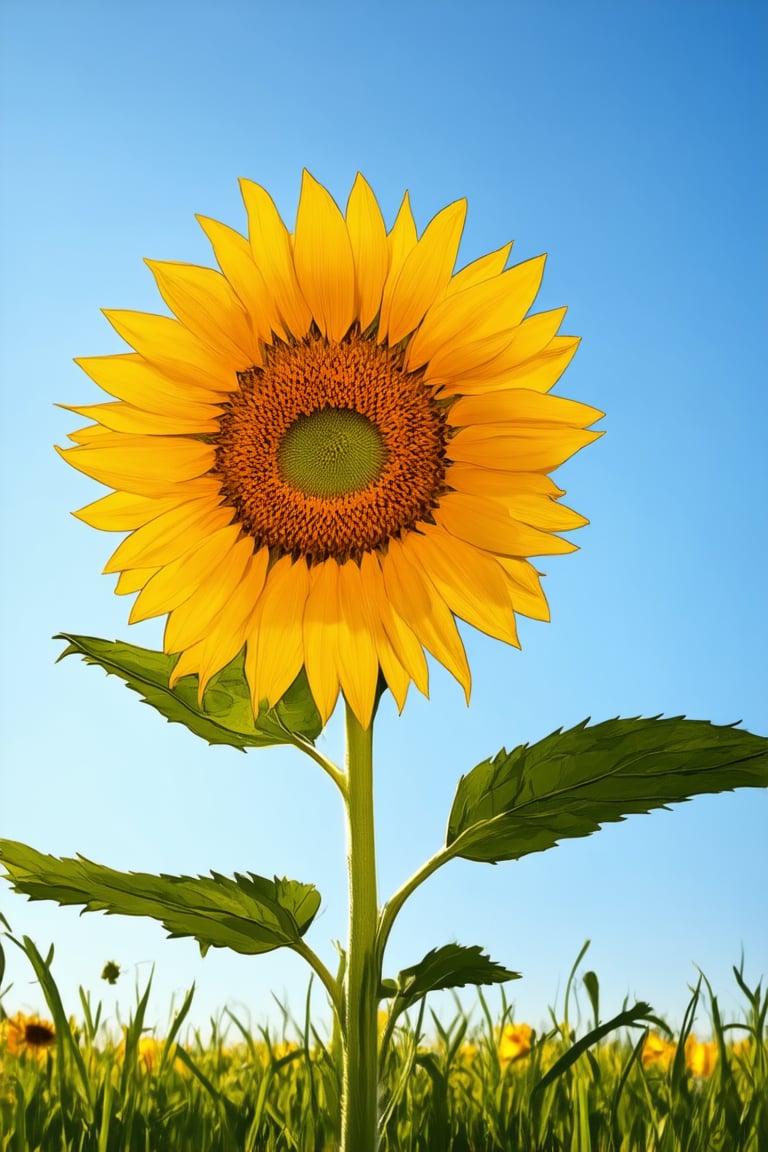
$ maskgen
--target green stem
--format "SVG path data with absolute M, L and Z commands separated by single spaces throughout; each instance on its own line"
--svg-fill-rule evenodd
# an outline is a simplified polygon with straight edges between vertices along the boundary
M 372 749 L 373 723 L 364 730 L 347 705 L 346 716 L 347 741 L 347 846 L 349 881 L 349 935 L 345 987 L 346 1029 L 342 1097 L 342 1152 L 375 1152 L 378 1142 L 378 1083 L 377 1012 L 380 975 L 376 944 L 378 911 L 374 833 Z
M 317 750 L 312 743 L 299 735 L 294 733 L 290 733 L 290 743 L 318 764 L 334 782 L 342 795 L 346 798 L 346 791 L 347 787 L 345 774 L 330 760 Z
M 315 972 L 321 981 L 328 994 L 335 1012 L 343 1028 L 345 1022 L 341 1019 L 342 1001 L 341 990 L 333 976 L 314 951 L 301 939 L 292 946 L 293 950 L 305 960 Z
M 442 848 L 414 873 L 411 877 L 387 902 L 382 909 L 377 934 L 377 952 L 380 968 L 383 958 L 384 951 L 395 919 L 406 900 L 423 882 L 445 863 L 454 858 L 457 853 L 456 842 L 450 848 Z

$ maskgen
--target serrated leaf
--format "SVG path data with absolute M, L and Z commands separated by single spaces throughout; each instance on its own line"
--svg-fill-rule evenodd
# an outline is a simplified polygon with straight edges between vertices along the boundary
M 180 723 L 211 744 L 225 744 L 241 749 L 291 743 L 291 734 L 313 741 L 322 729 L 322 721 L 312 698 L 303 669 L 275 708 L 261 710 L 254 721 L 244 669 L 244 657 L 242 652 L 212 678 L 205 692 L 202 707 L 198 704 L 198 677 L 193 675 L 182 677 L 172 690 L 169 686 L 169 679 L 178 657 L 142 648 L 123 642 L 69 634 L 60 634 L 53 638 L 67 640 L 68 646 L 58 659 L 75 654 L 119 677 L 170 722 Z
M 54 900 L 63 905 L 84 904 L 83 911 L 104 911 L 109 914 L 148 916 L 161 922 L 171 937 L 194 937 L 204 954 L 211 947 L 226 947 L 243 954 L 256 954 L 297 943 L 310 925 L 320 905 L 320 896 L 314 886 L 284 879 L 271 880 L 255 874 L 235 874 L 234 879 L 212 872 L 211 878 L 119 872 L 85 859 L 56 858 L 14 841 L 0 840 L 0 860 L 15 890 L 34 900 Z
M 400 971 L 396 982 L 398 1010 L 404 1010 L 429 992 L 464 986 L 468 984 L 481 985 L 500 983 L 519 978 L 521 974 L 507 969 L 490 959 L 479 946 L 464 946 L 454 943 L 430 950 L 418 964 Z
M 562 839 L 589 835 L 602 825 L 690 798 L 696 794 L 726 791 L 739 787 L 768 787 L 768 739 L 731 726 L 716 726 L 707 721 L 655 717 L 623 719 L 617 718 L 587 728 L 587 721 L 567 731 L 558 730 L 532 746 L 523 745 L 481 763 L 460 781 L 449 819 L 446 843 L 457 855 L 467 859 L 490 862 L 514 859 L 553 847 Z

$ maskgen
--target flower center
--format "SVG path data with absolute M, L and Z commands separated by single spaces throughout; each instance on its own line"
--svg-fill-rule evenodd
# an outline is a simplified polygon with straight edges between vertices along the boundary
M 353 409 L 326 407 L 298 418 L 286 431 L 278 449 L 278 462 L 281 475 L 290 486 L 307 495 L 331 498 L 362 490 L 379 478 L 388 453 L 380 430 L 368 417 Z
M 341 562 L 380 547 L 430 516 L 445 483 L 447 430 L 443 414 L 419 374 L 403 370 L 401 357 L 355 334 L 339 345 L 314 337 L 292 346 L 279 342 L 267 351 L 265 364 L 238 374 L 239 388 L 228 397 L 216 442 L 216 468 L 224 498 L 233 505 L 243 530 L 254 538 L 255 544 L 314 563 L 332 557 Z
M 51 1045 L 55 1038 L 54 1034 L 51 1028 L 43 1024 L 29 1023 L 25 1024 L 24 1040 L 31 1047 L 46 1047 Z

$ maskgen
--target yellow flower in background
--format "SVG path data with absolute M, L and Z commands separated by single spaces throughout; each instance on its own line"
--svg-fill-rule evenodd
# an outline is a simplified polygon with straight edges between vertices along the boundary
M 222 271 L 179 263 L 147 261 L 173 317 L 109 310 L 106 317 L 134 351 L 77 361 L 115 401 L 71 409 L 94 422 L 71 437 L 76 446 L 61 453 L 73 466 L 115 490 L 76 514 L 98 529 L 129 533 L 104 568 L 119 575 L 117 593 L 138 593 L 130 622 L 166 615 L 165 651 L 181 654 L 172 677 L 198 674 L 201 698 L 208 680 L 243 649 L 253 707 L 279 700 L 303 667 L 324 722 L 342 692 L 362 725 L 370 722 L 380 671 L 402 710 L 410 683 L 428 693 L 427 650 L 470 692 L 470 672 L 455 618 L 516 646 L 515 612 L 545 621 L 549 610 L 531 557 L 572 552 L 576 546 L 555 534 L 588 522 L 557 501 L 564 493 L 547 475 L 601 433 L 585 430 L 603 414 L 579 402 L 548 395 L 576 351 L 578 338 L 558 335 L 565 308 L 527 316 L 542 281 L 544 256 L 505 270 L 510 244 L 453 274 L 467 206 L 460 200 L 440 211 L 418 237 L 407 194 L 389 233 L 366 180 L 358 174 L 343 215 L 328 192 L 305 171 L 294 232 L 290 234 L 265 189 L 242 180 L 249 238 L 212 219 L 199 218 Z
M 148 1072 L 154 1071 L 160 1063 L 164 1046 L 164 1042 L 157 1039 L 151 1036 L 141 1036 L 138 1041 L 137 1058 L 139 1063 L 141 1063 Z
M 676 1044 L 653 1032 L 647 1036 L 643 1047 L 641 1059 L 644 1067 L 657 1064 L 666 1070 L 670 1066 L 676 1050 Z
M 503 1030 L 501 1035 L 498 1049 L 500 1062 L 504 1064 L 521 1059 L 530 1053 L 532 1031 L 531 1027 L 525 1023 L 507 1025 Z
M 463 1042 L 459 1048 L 457 1054 L 457 1060 L 459 1064 L 471 1064 L 477 1059 L 479 1052 L 478 1045 L 472 1042 Z
M 159 1064 L 164 1046 L 164 1042 L 148 1035 L 139 1037 L 136 1049 L 136 1063 L 142 1066 L 148 1072 L 152 1072 Z M 120 1061 L 124 1061 L 126 1052 L 125 1036 L 117 1049 L 117 1057 Z
M 685 1058 L 688 1069 L 695 1077 L 705 1078 L 711 1075 L 717 1061 L 717 1046 L 714 1041 L 704 1042 L 698 1041 L 694 1035 L 689 1035 L 685 1043 Z
M 37 1015 L 28 1016 L 18 1011 L 14 1016 L 8 1018 L 0 1023 L 0 1044 L 10 1056 L 26 1053 L 41 1059 L 55 1043 L 55 1030 L 53 1024 L 42 1019 Z
M 738 1058 L 746 1058 L 751 1054 L 752 1044 L 752 1036 L 746 1036 L 734 1042 L 731 1049 L 732 1055 Z
M 160 1064 L 165 1046 L 165 1040 L 149 1035 L 139 1037 L 136 1049 L 136 1064 L 148 1073 L 156 1072 Z M 186 1064 L 175 1054 L 178 1047 L 175 1043 L 172 1047 L 173 1058 L 172 1063 L 176 1071 L 186 1074 L 189 1070 Z M 116 1053 L 118 1060 L 124 1061 L 126 1051 L 125 1036 L 117 1048 Z

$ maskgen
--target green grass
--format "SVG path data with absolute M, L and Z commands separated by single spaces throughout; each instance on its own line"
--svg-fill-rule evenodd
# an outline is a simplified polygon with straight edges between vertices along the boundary
M 394 1029 L 383 1059 L 381 1103 L 384 1118 L 381 1152 L 732 1152 L 768 1152 L 768 995 L 747 986 L 740 971 L 733 969 L 745 1003 L 739 1021 L 723 1022 L 715 994 L 703 978 L 692 996 L 679 1034 L 671 1039 L 667 1063 L 642 1063 L 646 1029 L 620 1030 L 590 1043 L 590 1029 L 557 1022 L 530 1039 L 530 1051 L 513 1061 L 499 1059 L 499 1036 L 513 1016 L 504 997 L 496 1014 L 480 995 L 477 1025 L 459 1005 L 449 1024 L 424 1011 Z M 308 995 L 304 1021 L 296 1025 L 285 1012 L 280 1035 L 259 1028 L 255 1032 L 227 1011 L 204 1038 L 196 1029 L 181 1033 L 193 999 L 190 991 L 163 1038 L 154 1038 L 145 1025 L 150 985 L 139 996 L 121 1036 L 102 1022 L 102 1010 L 81 990 L 81 1019 L 67 1020 L 49 965 L 28 939 L 24 946 L 46 998 L 56 1041 L 40 1052 L 21 1050 L 11 1019 L 0 1023 L 0 1151 L 5 1152 L 319 1152 L 338 1147 L 341 1072 L 338 1051 L 312 1027 Z M 686 1041 L 704 1012 L 715 1060 L 707 1075 L 694 1075 L 686 1060 Z M 596 1018 L 599 988 L 595 974 L 586 973 L 583 982 Z

